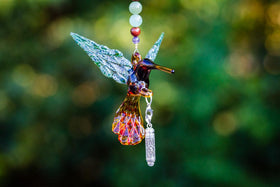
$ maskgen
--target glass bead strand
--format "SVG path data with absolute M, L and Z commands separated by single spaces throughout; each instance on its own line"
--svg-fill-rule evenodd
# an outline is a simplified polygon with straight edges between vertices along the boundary
M 138 36 L 140 35 L 141 31 L 142 30 L 138 27 L 142 25 L 142 17 L 138 14 L 140 14 L 142 10 L 142 6 L 141 3 L 136 0 L 134 0 L 130 3 L 129 8 L 129 10 L 132 15 L 130 16 L 129 21 L 129 22 L 132 27 L 130 31 L 130 32 L 132 35 L 133 36 L 132 41 L 135 45 L 135 51 L 137 51 L 138 45 L 140 41 L 140 38 Z

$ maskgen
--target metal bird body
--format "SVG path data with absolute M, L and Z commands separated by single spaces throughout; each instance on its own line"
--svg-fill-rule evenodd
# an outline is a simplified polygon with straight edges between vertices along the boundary
M 134 145 L 140 143 L 145 136 L 145 132 L 140 107 L 140 96 L 149 97 L 152 95 L 152 91 L 148 89 L 149 87 L 149 76 L 152 69 L 156 69 L 170 73 L 174 73 L 174 70 L 164 67 L 158 65 L 153 62 L 155 59 L 163 38 L 163 32 L 143 60 L 141 56 L 138 52 L 133 53 L 131 61 L 127 60 L 119 50 L 114 49 L 110 49 L 107 47 L 96 43 L 84 37 L 74 33 L 71 33 L 71 35 L 81 48 L 85 50 L 90 57 L 100 69 L 103 74 L 108 77 L 113 78 L 116 82 L 128 85 L 128 92 L 123 102 L 116 112 L 112 126 L 112 131 L 119 136 L 117 137 L 122 145 Z

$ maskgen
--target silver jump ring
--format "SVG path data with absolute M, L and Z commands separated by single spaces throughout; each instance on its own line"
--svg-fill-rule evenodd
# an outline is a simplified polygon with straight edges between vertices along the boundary
M 151 108 L 147 108 L 146 111 L 145 115 L 147 116 L 151 116 L 151 118 L 153 114 L 153 110 Z
M 145 98 L 147 105 L 151 105 L 152 103 L 152 96 L 148 97 L 145 97 Z M 150 102 L 149 99 L 148 98 L 150 98 Z

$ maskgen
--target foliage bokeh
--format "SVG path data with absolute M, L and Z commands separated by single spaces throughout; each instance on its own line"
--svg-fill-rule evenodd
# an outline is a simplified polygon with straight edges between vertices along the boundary
M 151 88 L 154 92 L 154 101 L 152 106 L 154 110 L 153 122 L 156 132 L 157 160 L 153 169 L 147 166 L 144 159 L 144 144 L 130 147 L 120 145 L 116 136 L 111 131 L 111 124 L 115 111 L 125 97 L 126 87 L 104 77 L 83 51 L 77 46 L 69 35 L 71 31 L 85 36 L 97 42 L 122 51 L 128 59 L 133 50 L 128 19 L 130 15 L 127 8 L 130 1 L 64 0 L 0 0 L 0 173 L 0 185 L 7 186 L 27 184 L 29 186 L 57 186 L 61 185 L 76 186 L 96 185 L 103 186 L 244 186 L 280 186 L 280 133 L 279 129 L 280 115 L 280 2 L 271 0 L 161 0 L 141 1 L 143 5 L 140 50 L 143 56 L 152 45 L 162 31 L 166 33 L 156 63 L 176 69 L 173 76 L 154 71 L 151 76 Z M 143 101 L 142 111 L 145 106 Z

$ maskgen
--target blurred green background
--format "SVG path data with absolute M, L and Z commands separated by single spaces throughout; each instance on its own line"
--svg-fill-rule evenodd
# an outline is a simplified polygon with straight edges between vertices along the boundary
M 176 69 L 176 74 L 170 75 L 156 71 L 152 71 L 150 88 L 154 91 L 153 105 L 154 113 L 152 121 L 156 132 L 157 160 L 155 166 L 151 168 L 146 165 L 144 143 L 136 146 L 122 146 L 111 131 L 111 125 L 115 111 L 125 97 L 127 88 L 103 76 L 83 50 L 79 48 L 69 35 L 70 31 L 78 33 L 106 46 L 121 50 L 129 60 L 134 47 L 131 41 L 128 6 L 131 1 L 111 0 L 102 1 L 92 0 L 0 0 L 0 186 L 150 186 L 280 186 L 280 16 L 280 1 L 273 0 L 142 0 L 143 10 L 141 14 L 143 19 L 140 48 L 143 57 L 157 39 L 161 32 L 166 32 L 156 63 Z M 142 112 L 146 104 L 142 98 Z

